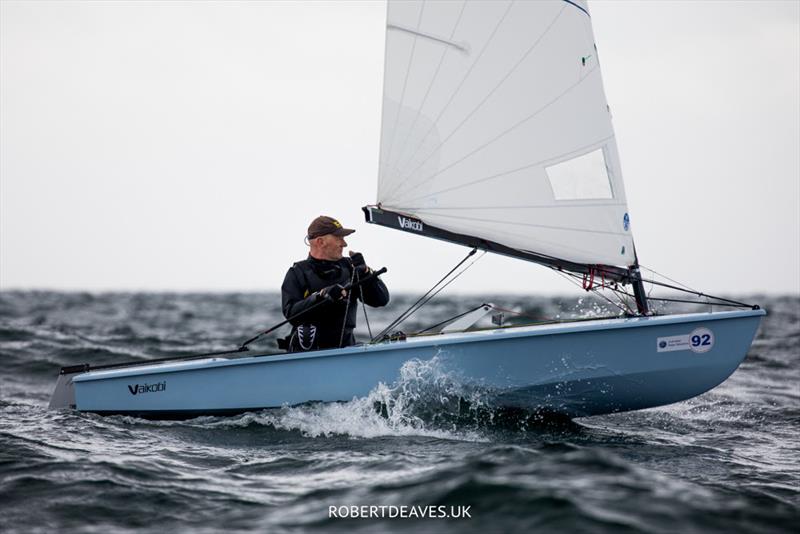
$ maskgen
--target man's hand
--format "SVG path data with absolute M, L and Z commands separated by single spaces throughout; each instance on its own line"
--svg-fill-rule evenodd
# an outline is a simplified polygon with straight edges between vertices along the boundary
M 358 252 L 353 252 L 352 249 L 349 253 L 352 264 L 356 271 L 361 275 L 367 274 L 369 271 L 369 269 L 365 262 L 364 258 L 362 254 Z
M 347 291 L 341 284 L 335 284 L 322 289 L 318 292 L 321 299 L 325 299 L 332 302 L 336 302 L 341 300 L 347 297 Z

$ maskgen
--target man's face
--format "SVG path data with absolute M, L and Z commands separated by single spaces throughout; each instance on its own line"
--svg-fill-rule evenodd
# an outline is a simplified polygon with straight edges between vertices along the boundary
M 343 256 L 343 250 L 347 245 L 345 239 L 341 237 L 329 234 L 317 238 L 319 245 L 319 253 L 322 258 L 327 260 L 334 261 L 341 259 Z

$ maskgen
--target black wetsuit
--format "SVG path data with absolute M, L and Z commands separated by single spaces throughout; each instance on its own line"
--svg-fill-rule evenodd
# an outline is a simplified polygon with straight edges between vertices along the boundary
M 356 323 L 359 299 L 369 306 L 378 307 L 386 305 L 389 301 L 389 292 L 385 285 L 378 277 L 374 277 L 352 291 L 349 301 L 346 297 L 337 302 L 327 302 L 291 321 L 293 328 L 285 346 L 290 352 L 342 347 L 356 344 L 353 333 Z M 337 261 L 318 260 L 309 256 L 308 259 L 296 263 L 287 271 L 282 287 L 282 307 L 285 318 L 289 318 L 319 302 L 320 298 L 315 292 L 335 284 L 346 285 L 366 276 L 366 273 L 353 275 L 353 268 L 349 258 L 343 258 Z

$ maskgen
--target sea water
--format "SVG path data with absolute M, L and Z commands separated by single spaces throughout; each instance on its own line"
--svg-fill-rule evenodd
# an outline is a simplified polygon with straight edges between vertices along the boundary
M 367 396 L 339 403 L 297 406 L 240 415 L 165 422 L 46 409 L 60 366 L 87 362 L 103 364 L 229 349 L 282 319 L 277 294 L 195 294 L 0 292 L 0 532 L 60 531 L 113 532 L 135 531 L 384 532 L 796 532 L 800 517 L 800 297 L 743 297 L 769 310 L 746 360 L 727 382 L 696 399 L 661 408 L 571 421 L 500 416 L 484 405 L 474 418 L 463 417 L 458 404 L 467 393 L 433 361 L 407 363 L 395 382 L 377 385 Z M 417 331 L 489 300 L 507 309 L 506 321 L 611 315 L 619 311 L 600 300 L 532 296 L 440 297 L 398 328 Z M 373 335 L 414 300 L 400 295 L 388 310 L 368 310 Z M 359 338 L 369 337 L 363 315 L 359 316 Z M 482 407 L 480 395 L 469 399 L 472 406 Z M 261 347 L 273 347 L 275 336 L 265 340 Z

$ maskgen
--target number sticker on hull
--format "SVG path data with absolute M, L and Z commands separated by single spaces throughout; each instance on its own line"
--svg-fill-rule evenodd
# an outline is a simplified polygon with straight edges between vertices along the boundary
M 714 337 L 713 332 L 706 328 L 697 328 L 689 336 L 690 348 L 693 352 L 702 353 L 709 351 L 713 347 L 714 341 Z
M 705 353 L 712 349 L 714 344 L 714 335 L 712 331 L 706 328 L 697 328 L 690 333 L 685 335 L 662 337 L 657 338 L 657 352 L 665 352 L 691 350 L 696 353 Z

